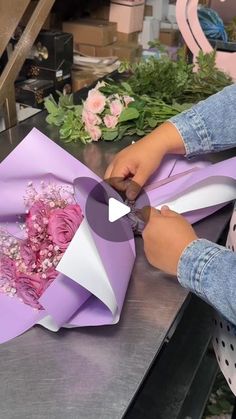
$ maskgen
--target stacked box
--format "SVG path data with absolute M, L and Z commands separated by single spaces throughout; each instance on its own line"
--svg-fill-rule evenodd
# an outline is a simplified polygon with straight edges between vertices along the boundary
M 124 43 L 120 42 L 117 42 L 105 47 L 92 46 L 88 45 L 78 44 L 77 49 L 81 54 L 94 57 L 109 57 L 114 56 L 121 60 L 125 60 L 134 61 L 141 56 L 142 48 L 139 44 L 130 42 Z
M 89 19 L 79 19 L 81 20 L 63 22 L 63 29 L 64 31 L 72 34 L 74 39 L 74 45 L 81 44 L 96 46 L 106 46 L 113 43 L 117 40 L 116 31 L 117 33 L 117 27 L 116 23 L 101 20 Z
M 73 70 L 72 73 L 72 91 L 75 92 L 79 90 L 92 84 L 97 78 L 97 77 L 94 73 L 87 71 L 83 71 Z
M 144 1 L 140 2 L 133 1 L 131 5 L 129 0 L 124 0 L 126 4 L 123 4 L 112 2 L 110 6 L 110 10 L 109 21 L 117 23 L 117 31 L 125 33 L 130 33 L 140 31 L 142 30 L 143 23 L 144 11 L 145 6 Z
M 160 32 L 159 39 L 160 43 L 161 43 L 168 46 L 178 46 L 179 42 L 180 34 L 179 30 L 173 29 L 161 29 Z

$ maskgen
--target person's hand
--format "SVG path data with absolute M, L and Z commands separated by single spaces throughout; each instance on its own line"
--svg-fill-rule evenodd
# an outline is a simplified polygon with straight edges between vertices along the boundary
M 182 253 L 186 247 L 197 238 L 197 236 L 191 225 L 179 214 L 171 210 L 166 206 L 162 206 L 161 211 L 148 207 L 143 208 L 140 212 L 141 218 L 147 223 L 143 232 L 144 246 L 144 250 L 149 263 L 155 267 L 169 274 L 176 275 L 179 260 Z
M 136 199 L 140 189 L 151 175 L 159 166 L 165 154 L 170 153 L 185 154 L 185 149 L 183 141 L 179 133 L 172 123 L 166 122 L 156 129 L 151 133 L 136 143 L 131 145 L 118 153 L 112 162 L 108 167 L 105 174 L 105 179 L 110 181 L 111 184 L 117 189 L 121 191 L 125 191 L 128 199 L 132 200 Z M 129 182 L 131 178 L 133 182 Z

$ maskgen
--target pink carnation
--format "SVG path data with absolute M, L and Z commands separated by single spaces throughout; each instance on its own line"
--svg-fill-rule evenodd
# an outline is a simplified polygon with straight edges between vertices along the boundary
M 129 104 L 130 103 L 134 101 L 134 98 L 131 97 L 127 95 L 126 94 L 123 98 L 125 103 L 126 108 Z
M 79 205 L 69 205 L 63 209 L 56 209 L 51 212 L 49 220 L 48 228 L 48 232 L 52 238 L 52 240 L 55 244 L 59 246 L 60 250 L 65 251 L 72 239 L 74 235 L 81 223 L 83 219 L 82 211 Z
M 113 100 L 110 104 L 110 110 L 112 115 L 115 116 L 119 117 L 123 109 L 123 106 L 120 100 L 118 99 Z
M 98 125 L 101 123 L 101 118 L 97 115 L 94 113 L 87 111 L 89 110 L 83 109 L 82 115 L 82 119 L 83 121 L 87 127 L 91 126 Z
M 110 115 L 106 115 L 104 118 L 104 122 L 107 128 L 115 128 L 118 122 L 118 118 L 116 116 Z
M 89 126 L 87 127 L 86 125 L 86 129 L 89 134 L 91 139 L 94 141 L 98 141 L 101 137 L 102 133 L 100 128 L 97 126 Z
M 39 274 L 28 275 L 28 274 L 23 273 L 19 273 L 17 278 L 16 285 L 17 296 L 26 304 L 29 305 L 34 308 L 41 309 L 43 308 L 39 302 L 38 301 L 38 300 L 44 291 L 45 289 L 45 281 L 41 278 Z
M 96 114 L 100 114 L 104 110 L 106 102 L 106 98 L 99 90 L 93 89 L 91 90 L 90 90 L 87 98 L 84 104 L 86 110 L 89 112 Z

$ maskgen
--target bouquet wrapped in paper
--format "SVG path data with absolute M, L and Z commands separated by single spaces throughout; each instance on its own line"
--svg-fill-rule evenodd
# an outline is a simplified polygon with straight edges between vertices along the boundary
M 0 342 L 4 342 L 21 334 L 37 323 L 53 331 L 57 331 L 62 327 L 94 326 L 118 323 L 135 259 L 135 244 L 132 232 L 133 224 L 127 215 L 121 222 L 121 228 L 128 232 L 126 241 L 116 241 L 101 237 L 91 228 L 86 215 L 86 204 L 90 190 L 85 188 L 82 181 L 85 177 L 96 182 L 102 182 L 100 178 L 76 159 L 34 128 L 28 135 L 8 156 L 0 165 L 0 185 L 1 191 L 0 214 Z M 191 163 L 179 157 L 165 160 L 145 189 L 151 205 L 157 207 L 167 203 L 170 207 L 186 216 L 192 223 L 209 215 L 236 197 L 236 158 L 212 165 L 198 161 Z M 108 206 L 108 201 L 99 196 L 99 205 Z M 137 208 L 142 202 L 141 195 L 136 202 Z

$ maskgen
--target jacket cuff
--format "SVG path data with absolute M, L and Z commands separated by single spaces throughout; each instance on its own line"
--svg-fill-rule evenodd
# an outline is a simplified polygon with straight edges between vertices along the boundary
M 206 126 L 203 119 L 194 107 L 189 110 L 185 111 L 178 115 L 169 119 L 169 122 L 173 124 L 178 131 L 182 138 L 186 151 L 186 157 L 190 157 L 195 156 L 201 154 L 208 153 L 212 148 L 212 142 Z
M 213 259 L 216 258 L 219 253 L 224 248 L 205 239 L 197 239 L 190 243 L 184 250 L 179 260 L 177 272 L 177 276 L 179 281 L 182 286 L 189 289 L 201 297 L 205 299 L 206 297 L 204 287 L 203 274 L 206 267 L 208 264 L 208 268 Z

